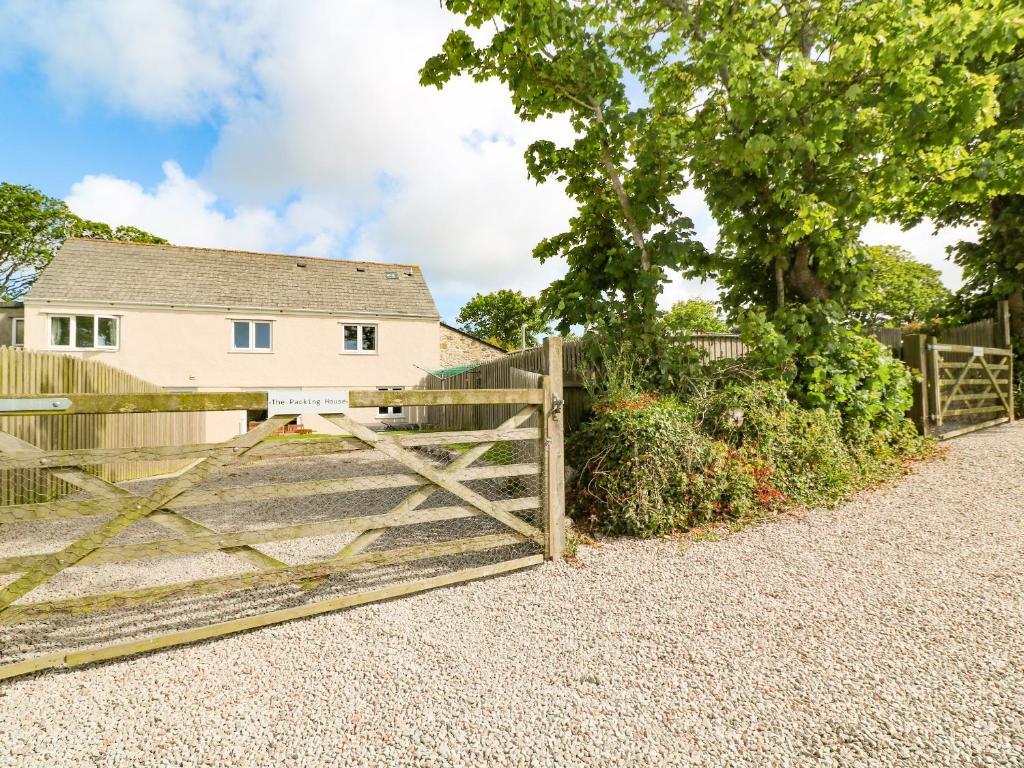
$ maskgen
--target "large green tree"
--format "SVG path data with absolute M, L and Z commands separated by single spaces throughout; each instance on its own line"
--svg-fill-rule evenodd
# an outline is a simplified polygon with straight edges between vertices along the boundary
M 941 273 L 932 266 L 916 261 L 910 253 L 896 246 L 867 246 L 866 251 L 868 262 L 868 276 L 860 298 L 852 307 L 852 317 L 869 327 L 895 327 L 939 318 L 953 296 L 941 281 Z
M 7 300 L 19 297 L 29 288 L 38 274 L 50 261 L 57 250 L 68 237 L 92 237 L 100 239 L 153 243 L 167 243 L 164 239 L 130 226 L 111 227 L 103 223 L 86 220 L 74 215 L 63 201 L 50 197 L 31 187 L 1 182 L 0 187 L 0 298 Z
M 560 180 L 579 208 L 567 231 L 538 243 L 533 253 L 541 262 L 561 256 L 568 264 L 567 274 L 543 292 L 543 299 L 565 333 L 574 325 L 621 324 L 639 333 L 650 332 L 657 313 L 657 298 L 672 269 L 685 269 L 703 256 L 704 248 L 693 237 L 693 222 L 679 211 L 674 197 L 685 188 L 684 157 L 677 151 L 674 127 L 656 122 L 648 110 L 633 108 L 625 94 L 623 66 L 615 54 L 615 40 L 595 3 L 546 0 L 541 2 L 446 0 L 447 8 L 465 16 L 468 26 L 495 30 L 487 43 L 478 46 L 466 31 L 453 31 L 439 54 L 430 59 L 421 71 L 421 83 L 441 87 L 453 77 L 467 72 L 478 80 L 497 79 L 507 84 L 516 113 L 526 120 L 564 114 L 577 135 L 566 147 L 544 139 L 531 145 L 525 154 L 529 172 L 536 181 Z
M 719 280 L 727 310 L 746 317 L 746 331 L 764 341 L 756 347 L 793 377 L 798 389 L 815 392 L 811 402 L 831 403 L 852 398 L 867 364 L 852 378 L 840 375 L 844 359 L 874 360 L 874 354 L 847 330 L 848 311 L 865 289 L 869 258 L 858 236 L 870 219 L 905 219 L 920 215 L 929 201 L 918 193 L 925 182 L 958 178 L 972 141 L 993 123 L 997 109 L 995 78 L 970 66 L 962 51 L 984 56 L 1001 51 L 1020 30 L 1020 7 L 1005 0 L 971 0 L 957 5 L 935 0 L 767 0 L 753 4 L 724 0 L 446 0 L 446 6 L 482 32 L 475 38 L 456 30 L 423 69 L 422 82 L 440 85 L 459 73 L 506 82 L 518 113 L 528 120 L 558 112 L 568 115 L 578 137 L 569 147 L 540 141 L 527 152 L 528 165 L 536 179 L 559 178 L 581 205 L 569 231 L 539 245 L 536 256 L 565 256 L 570 273 L 545 294 L 563 323 L 630 304 L 620 313 L 641 331 L 650 327 L 656 293 L 668 267 Z M 719 244 L 710 255 L 692 241 L 690 221 L 676 208 L 677 193 L 690 184 L 701 190 L 719 226 Z M 631 104 L 622 85 L 630 72 L 644 89 L 644 102 Z
M 457 319 L 459 326 L 467 332 L 485 339 L 506 349 L 516 349 L 522 344 L 524 327 L 527 345 L 532 346 L 537 343 L 538 337 L 548 331 L 549 323 L 539 299 L 508 289 L 502 289 L 491 293 L 474 295 L 461 309 Z
M 994 122 L 971 142 L 970 151 L 954 184 L 942 186 L 931 185 L 927 191 L 932 198 L 937 198 L 938 221 L 948 224 L 975 225 L 978 229 L 978 239 L 960 243 L 950 250 L 954 260 L 963 269 L 964 285 L 958 296 L 960 308 L 968 320 L 993 315 L 995 301 L 1005 299 L 1009 304 L 1013 331 L 1018 344 L 1024 344 L 1024 35 L 1024 16 L 1017 20 L 1016 35 L 1006 35 L 1006 30 L 996 27 L 990 33 L 1004 43 L 1000 47 L 980 50 L 968 49 L 963 54 L 971 69 L 995 79 L 999 111 Z

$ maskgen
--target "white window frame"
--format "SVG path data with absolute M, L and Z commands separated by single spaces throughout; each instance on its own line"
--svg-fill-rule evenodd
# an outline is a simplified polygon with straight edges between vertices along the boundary
M 378 412 L 376 418 L 383 419 L 404 415 L 404 406 L 378 406 Z M 377 387 L 378 391 L 404 391 L 404 387 L 399 386 L 397 387 Z
M 374 355 L 378 354 L 380 343 L 380 329 L 379 324 L 375 323 L 349 322 L 341 322 L 341 353 L 352 355 Z M 357 350 L 352 350 L 345 349 L 345 328 L 350 326 L 357 327 Z M 365 327 L 370 327 L 374 328 L 374 350 L 366 350 L 362 349 L 363 343 L 363 331 Z
M 116 315 L 84 313 L 59 313 L 48 315 L 48 324 L 47 328 L 48 340 L 48 349 L 62 351 L 100 351 L 113 352 L 119 350 L 121 337 L 121 317 Z M 79 347 L 74 343 L 77 336 L 77 317 L 93 317 L 93 333 L 94 345 L 89 347 Z M 111 346 L 101 345 L 94 343 L 99 337 L 98 324 L 101 319 L 109 319 L 115 323 L 117 343 Z M 53 337 L 52 326 L 54 319 L 65 318 L 69 320 L 69 345 L 57 345 L 52 342 Z
M 270 320 L 258 320 L 239 318 L 230 318 L 230 350 L 232 353 L 259 354 L 268 354 L 273 352 L 275 331 L 274 330 L 274 321 Z M 258 348 L 254 346 L 256 340 L 255 329 L 255 325 L 260 323 L 269 325 L 270 335 L 270 348 Z M 239 347 L 235 346 L 235 323 L 247 323 L 249 326 L 249 347 Z
M 17 348 L 24 347 L 24 327 L 25 317 L 12 317 L 11 336 L 11 346 Z M 17 340 L 19 325 L 22 330 L 22 341 L 20 344 Z

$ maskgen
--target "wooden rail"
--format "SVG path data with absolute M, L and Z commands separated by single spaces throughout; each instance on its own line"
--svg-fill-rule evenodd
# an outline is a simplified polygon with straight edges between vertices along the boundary
M 350 391 L 349 401 L 352 408 L 376 406 L 516 405 L 515 413 L 492 429 L 394 435 L 374 432 L 345 415 L 324 414 L 348 434 L 324 438 L 266 441 L 292 415 L 276 415 L 247 433 L 217 445 L 192 442 L 179 446 L 88 447 L 44 450 L 0 432 L 0 472 L 40 471 L 53 474 L 80 491 L 70 497 L 0 506 L 0 526 L 91 516 L 104 518 L 63 549 L 40 552 L 38 547 L 0 557 L 0 575 L 15 574 L 0 590 L 0 632 L 8 625 L 142 606 L 157 606 L 170 599 L 293 586 L 305 595 L 336 574 L 428 561 L 446 563 L 455 556 L 502 550 L 492 556 L 503 561 L 379 589 L 334 597 L 188 630 L 90 648 L 47 653 L 0 666 L 0 679 L 40 669 L 76 664 L 166 647 L 525 567 L 561 555 L 564 520 L 560 365 L 554 362 L 552 375 L 541 377 L 538 387 L 444 391 Z M 140 586 L 33 602 L 24 599 L 62 572 L 119 563 L 123 569 L 155 558 L 200 556 L 218 552 L 234 557 L 256 570 L 177 583 Z M 71 401 L 61 414 L 45 411 L 18 411 L 58 419 L 87 414 L 185 413 L 218 410 L 261 410 L 267 406 L 265 392 L 181 393 L 54 393 Z M 183 511 L 353 493 L 346 504 L 359 504 L 359 494 L 398 490 L 386 511 L 310 520 L 283 519 L 279 525 L 216 530 L 201 523 L 203 513 Z M 339 453 L 338 461 L 381 462 L 382 472 L 312 480 L 290 475 L 288 481 L 226 485 L 205 482 L 212 472 L 285 456 L 290 462 L 319 461 L 327 453 Z M 164 460 L 189 461 L 187 468 L 138 493 L 91 474 L 98 465 Z M 259 548 L 280 542 L 341 535 L 354 537 L 334 554 L 313 562 L 287 563 Z M 386 532 L 417 525 L 415 536 L 440 537 L 424 542 L 370 551 Z M 169 529 L 162 539 L 120 543 L 116 537 L 144 520 Z M 456 526 L 454 539 L 435 524 L 468 518 L 492 518 L 490 532 Z M 518 453 L 492 452 L 498 445 L 526 445 Z M 428 506 L 432 494 L 450 494 L 440 505 Z M 558 342 L 545 347 L 553 357 L 562 353 Z

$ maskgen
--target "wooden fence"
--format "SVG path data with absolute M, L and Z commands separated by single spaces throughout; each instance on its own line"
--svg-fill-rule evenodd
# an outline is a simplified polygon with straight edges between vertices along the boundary
M 542 346 L 512 353 L 502 358 L 484 363 L 473 369 L 442 379 L 435 376 L 427 376 L 420 385 L 425 389 L 438 390 L 465 390 L 486 388 L 534 387 L 541 377 L 548 374 L 548 357 Z M 564 341 L 562 355 L 565 426 L 566 432 L 571 432 L 582 423 L 587 405 L 587 394 L 584 382 L 587 367 L 585 342 L 581 340 Z M 452 429 L 491 429 L 510 416 L 508 407 L 457 406 L 447 409 L 434 411 L 432 425 Z M 737 334 L 695 334 L 687 342 L 705 353 L 707 361 L 741 357 L 747 353 L 747 347 Z
M 202 415 L 194 413 L 83 414 L 54 419 L 42 416 L 6 415 L 0 414 L 0 434 L 6 433 L 7 445 L 0 443 L 0 448 L 12 448 L 12 437 L 45 450 L 63 450 L 89 448 L 120 448 L 142 445 L 182 445 L 201 442 L 204 436 Z M 162 388 L 106 364 L 56 353 L 0 347 L 0 397 L 53 394 L 65 392 L 87 393 L 164 392 Z M 51 474 L 31 469 L 0 473 L 0 504 L 12 504 L 46 500 L 67 491 L 69 486 Z M 181 467 L 181 461 L 129 461 L 97 467 L 95 471 L 104 479 L 113 482 L 173 471 Z
M 374 432 L 343 413 L 323 414 L 341 433 L 330 438 L 266 441 L 296 414 L 273 416 L 247 433 L 220 444 L 45 450 L 31 446 L 10 450 L 0 444 L 0 469 L 31 467 L 59 474 L 77 490 L 69 499 L 0 506 L 0 574 L 19 574 L 0 588 L 0 679 L 48 668 L 77 665 L 186 643 L 523 568 L 561 555 L 564 538 L 563 420 L 555 406 L 561 394 L 560 339 L 546 343 L 550 371 L 535 387 L 458 392 L 369 390 L 349 392 L 349 406 L 430 408 L 472 404 L 510 406 L 515 413 L 496 429 L 399 435 Z M 38 416 L 55 422 L 85 414 L 266 410 L 266 392 L 60 394 L 69 401 L 62 412 Z M 133 461 L 143 456 L 173 456 L 192 463 L 184 471 L 141 488 L 101 480 L 86 469 L 99 464 Z M 142 522 L 169 529 L 168 538 L 133 537 L 131 529 Z M 40 403 L 0 400 L 0 406 L 24 409 L 18 415 L 36 416 Z M 223 570 L 232 559 L 245 565 L 237 573 Z M 61 574 L 61 589 L 48 591 L 55 575 Z M 168 558 L 184 558 L 169 570 Z M 213 564 L 204 556 L 223 553 Z

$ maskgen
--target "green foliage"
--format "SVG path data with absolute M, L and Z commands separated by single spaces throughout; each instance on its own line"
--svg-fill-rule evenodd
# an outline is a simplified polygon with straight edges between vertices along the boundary
M 604 22 L 599 2 L 577 3 L 566 0 L 534 0 L 525 5 L 517 0 L 446 0 L 447 9 L 463 17 L 468 27 L 487 29 L 487 42 L 478 45 L 466 31 L 452 31 L 439 54 L 431 58 L 421 70 L 421 83 L 441 87 L 454 77 L 467 73 L 477 80 L 497 79 L 507 85 L 516 113 L 526 121 L 557 114 L 566 116 L 576 135 L 567 147 L 542 139 L 526 150 L 527 170 L 536 181 L 561 181 L 578 207 L 567 231 L 540 242 L 533 253 L 541 262 L 560 257 L 567 261 L 568 272 L 541 294 L 564 334 L 574 325 L 591 326 L 604 323 L 629 326 L 634 336 L 648 335 L 657 312 L 657 297 L 671 269 L 685 269 L 704 256 L 704 248 L 693 237 L 693 222 L 679 211 L 673 199 L 685 188 L 684 157 L 676 150 L 677 132 L 672 125 L 657 122 L 647 109 L 632 109 L 623 84 L 625 72 L 615 49 L 616 30 Z
M 478 336 L 507 349 L 518 349 L 522 342 L 522 328 L 526 326 L 526 343 L 530 348 L 538 343 L 538 336 L 544 335 L 549 330 L 549 322 L 540 301 L 534 297 L 526 296 L 519 291 L 503 289 L 487 294 L 476 293 L 461 309 L 456 322 L 468 333 Z
M 1007 0 L 972 0 L 958 5 L 925 0 L 771 0 L 754 4 L 712 0 L 697 3 L 657 0 L 445 0 L 447 8 L 487 36 L 455 31 L 420 73 L 422 83 L 440 86 L 459 74 L 505 82 L 518 114 L 527 120 L 566 114 L 577 138 L 567 147 L 541 140 L 527 151 L 527 165 L 535 180 L 560 180 L 580 207 L 567 232 L 540 243 L 534 254 L 542 260 L 560 256 L 568 260 L 568 274 L 542 294 L 564 329 L 573 324 L 629 328 L 634 339 L 655 333 L 656 297 L 670 269 L 718 280 L 729 315 L 751 311 L 798 351 L 789 380 L 821 389 L 819 368 L 864 381 L 857 359 L 847 371 L 833 350 L 852 347 L 842 323 L 870 286 L 871 258 L 858 236 L 870 219 L 913 221 L 934 210 L 944 195 L 921 189 L 955 190 L 957 200 L 981 199 L 992 189 L 1022 189 L 1015 139 L 1004 132 L 987 140 L 1008 87 L 992 69 L 1012 62 L 1024 31 L 1018 5 Z M 700 189 L 720 228 L 717 248 L 710 254 L 693 239 L 692 223 L 675 205 L 687 184 Z M 629 103 L 622 82 L 631 74 L 644 90 L 643 106 Z
M 750 358 L 752 363 L 774 373 L 789 384 L 791 396 L 805 407 L 836 410 L 847 423 L 861 422 L 870 426 L 881 426 L 903 419 L 912 402 L 912 379 L 906 366 L 893 358 L 887 347 L 840 324 L 837 318 L 827 316 L 817 308 L 804 307 L 768 322 L 763 314 L 751 312 L 744 319 L 744 334 L 751 346 Z
M 663 328 L 669 333 L 677 337 L 681 337 L 694 333 L 727 333 L 730 329 L 723 317 L 716 302 L 704 299 L 695 298 L 676 302 L 661 318 Z
M 129 240 L 137 242 L 162 243 L 166 241 L 136 228 L 123 226 L 112 229 L 106 224 L 84 220 L 72 213 L 64 202 L 48 196 L 31 187 L 1 182 L 0 187 L 0 299 L 7 300 L 17 298 L 29 288 L 38 274 L 50 261 L 64 240 L 69 237 L 95 237 L 111 240 Z
M 909 252 L 894 246 L 870 246 L 866 248 L 869 270 L 860 298 L 853 306 L 851 318 L 871 327 L 896 327 L 917 322 L 926 322 L 940 316 L 953 296 L 943 284 L 939 270 L 915 260 Z
M 569 488 L 570 510 L 576 519 L 602 532 L 640 536 L 659 536 L 709 522 L 742 519 L 773 511 L 790 504 L 811 505 L 832 504 L 858 489 L 902 472 L 906 458 L 920 454 L 926 445 L 902 415 L 869 427 L 860 421 L 851 428 L 834 409 L 802 407 L 789 399 L 784 381 L 757 381 L 702 391 L 683 401 L 640 394 L 600 400 L 593 417 L 570 438 L 567 451 L 568 462 L 579 470 Z
M 752 473 L 721 444 L 696 431 L 690 410 L 674 401 L 649 398 L 635 402 L 621 401 L 584 425 L 570 441 L 568 460 L 580 470 L 572 491 L 572 508 L 578 518 L 607 533 L 643 536 L 659 536 L 726 515 L 747 515 L 752 509 L 751 500 L 756 481 Z
M 953 180 L 935 180 L 922 190 L 936 211 L 932 215 L 939 223 L 975 226 L 978 230 L 977 242 L 964 241 L 950 249 L 952 257 L 963 270 L 964 285 L 950 306 L 950 314 L 965 322 L 993 316 L 996 300 L 1008 300 L 1016 365 L 1024 364 L 1024 202 L 1024 24 L 1018 12 L 1013 35 L 996 22 L 989 32 L 999 43 L 978 50 L 971 48 L 962 51 L 962 59 L 974 71 L 992 78 L 995 84 L 998 108 L 990 125 L 975 137 L 963 159 L 961 170 Z
M 652 323 L 650 333 L 640 336 L 629 333 L 628 329 L 621 326 L 601 325 L 584 338 L 589 374 L 584 380 L 593 398 L 606 398 L 627 397 L 638 392 L 655 392 L 680 396 L 691 395 L 698 388 L 707 386 L 710 381 L 729 374 L 735 367 L 731 361 L 710 362 L 707 358 L 706 352 L 689 342 L 690 331 L 676 327 L 673 320 L 662 317 Z

